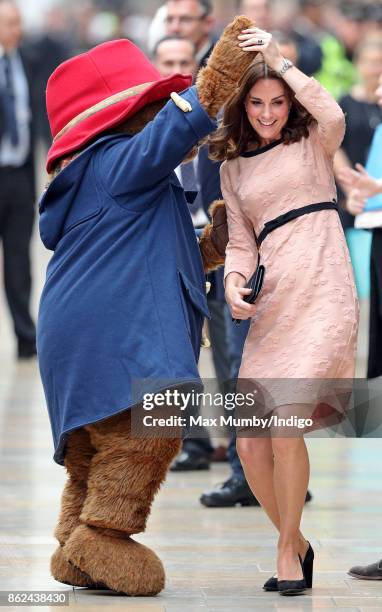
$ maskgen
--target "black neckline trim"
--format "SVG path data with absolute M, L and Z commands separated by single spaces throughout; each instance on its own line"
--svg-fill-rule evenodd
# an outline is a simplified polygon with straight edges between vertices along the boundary
M 245 157 L 252 157 L 265 152 L 277 146 L 283 142 L 282 138 L 262 147 L 260 147 L 252 151 L 249 151 L 241 153 L 240 156 Z

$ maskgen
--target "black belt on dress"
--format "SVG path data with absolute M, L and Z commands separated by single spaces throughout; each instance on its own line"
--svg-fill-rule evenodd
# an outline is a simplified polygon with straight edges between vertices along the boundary
M 293 209 L 281 215 L 270 221 L 265 223 L 263 228 L 258 237 L 255 234 L 255 238 L 258 249 L 258 256 L 257 267 L 247 286 L 252 290 L 251 294 L 244 297 L 243 300 L 249 303 L 253 304 L 257 298 L 261 291 L 264 279 L 265 271 L 264 265 L 261 265 L 259 248 L 262 243 L 269 233 L 282 226 L 294 219 L 307 214 L 323 210 L 328 210 L 333 209 L 338 211 L 338 206 L 336 200 L 329 202 L 324 202 L 307 205 L 297 209 Z M 235 323 L 240 324 L 242 320 L 238 319 L 232 319 Z
M 333 209 L 338 211 L 338 206 L 335 200 L 331 202 L 324 202 L 307 205 L 297 209 L 293 209 L 283 214 L 264 224 L 264 227 L 256 239 L 258 249 L 269 233 L 282 226 L 294 219 L 307 214 L 323 210 L 328 210 Z

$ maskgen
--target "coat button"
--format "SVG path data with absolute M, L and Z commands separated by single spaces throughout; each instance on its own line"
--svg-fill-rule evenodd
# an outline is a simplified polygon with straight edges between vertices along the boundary
M 211 347 L 211 343 L 209 339 L 205 336 L 203 336 L 201 342 L 201 348 L 209 348 Z

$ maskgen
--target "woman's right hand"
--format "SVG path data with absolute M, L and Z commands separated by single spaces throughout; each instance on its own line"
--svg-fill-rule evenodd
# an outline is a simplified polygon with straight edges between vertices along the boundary
M 251 293 L 251 289 L 245 287 L 245 278 L 240 274 L 233 272 L 227 276 L 225 284 L 225 295 L 226 301 L 230 309 L 231 313 L 233 319 L 246 320 L 254 316 L 256 310 L 255 305 L 249 304 L 242 299 Z
M 240 41 L 239 45 L 244 51 L 251 52 L 261 52 L 265 63 L 273 70 L 278 71 L 281 69 L 284 63 L 284 59 L 276 42 L 270 33 L 254 26 L 245 30 L 237 37 Z

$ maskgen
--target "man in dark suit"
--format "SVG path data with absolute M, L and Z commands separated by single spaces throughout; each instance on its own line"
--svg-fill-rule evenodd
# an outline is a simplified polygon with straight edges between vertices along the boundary
M 22 34 L 20 13 L 16 5 L 10 0 L 5 0 L 0 3 L 0 194 L 0 236 L 3 246 L 4 272 L 4 283 L 6 295 L 13 321 L 18 344 L 18 358 L 30 358 L 36 354 L 35 326 L 30 314 L 31 275 L 29 250 L 34 218 L 35 187 L 33 159 L 32 109 L 33 97 L 30 85 L 32 77 L 32 67 L 20 46 Z
M 213 8 L 211 0 L 167 0 L 166 5 L 167 9 L 166 28 L 168 35 L 176 35 L 189 40 L 195 45 L 196 53 L 196 60 L 199 67 L 204 66 L 216 42 L 211 35 L 215 21 L 212 14 Z

